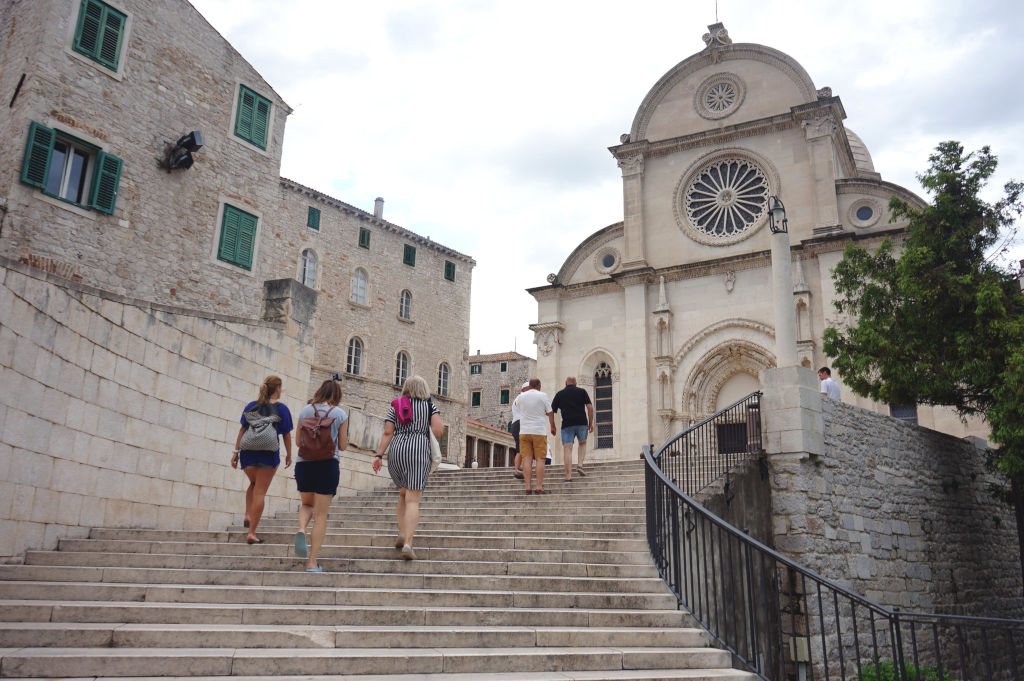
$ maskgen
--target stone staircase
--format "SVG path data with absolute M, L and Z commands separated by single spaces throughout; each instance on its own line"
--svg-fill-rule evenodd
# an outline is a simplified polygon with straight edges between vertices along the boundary
M 325 574 L 308 574 L 292 552 L 295 512 L 261 522 L 262 545 L 246 545 L 241 525 L 222 532 L 94 529 L 88 539 L 64 539 L 56 551 L 30 551 L 24 564 L 0 566 L 0 676 L 7 678 L 188 677 L 318 677 L 367 681 L 462 680 L 695 680 L 750 681 L 754 676 L 730 668 L 730 660 L 676 603 L 651 564 L 643 533 L 643 470 L 640 461 L 588 465 L 588 476 L 565 485 L 556 473 L 547 477 L 548 496 L 526 496 L 508 468 L 436 472 L 425 492 L 416 544 L 417 561 L 404 562 L 393 547 L 395 490 L 389 489 L 335 499 L 321 561 Z

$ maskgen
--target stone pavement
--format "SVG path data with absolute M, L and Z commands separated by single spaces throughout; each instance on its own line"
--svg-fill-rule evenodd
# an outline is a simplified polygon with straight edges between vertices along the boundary
M 263 545 L 247 545 L 241 525 L 222 532 L 95 528 L 87 539 L 63 539 L 57 551 L 29 551 L 24 565 L 0 566 L 0 676 L 7 678 L 214 678 L 317 677 L 365 681 L 662 680 L 672 679 L 746 681 L 755 677 L 729 668 L 730 661 L 676 604 L 651 563 L 643 533 L 643 468 L 639 461 L 588 465 L 588 476 L 570 483 L 548 482 L 549 496 L 526 496 L 508 469 L 444 471 L 432 476 L 422 504 L 415 561 L 404 562 L 393 547 L 395 490 L 389 488 L 335 500 L 321 561 L 325 574 L 308 574 L 292 550 L 296 513 L 285 513 L 260 523 Z

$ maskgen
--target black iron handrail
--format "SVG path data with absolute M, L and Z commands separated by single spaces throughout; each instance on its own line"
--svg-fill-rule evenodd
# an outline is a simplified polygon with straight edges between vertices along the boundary
M 717 422 L 713 415 L 667 442 L 654 453 L 645 446 L 647 534 L 651 553 L 661 575 L 680 602 L 740 665 L 767 681 L 927 681 L 1020 680 L 1024 653 L 1024 621 L 904 612 L 877 603 L 819 575 L 780 554 L 706 510 L 674 482 L 658 463 L 672 462 L 671 445 L 687 441 L 687 433 Z M 675 471 L 684 482 L 697 479 Z M 760 419 L 756 441 L 760 446 Z

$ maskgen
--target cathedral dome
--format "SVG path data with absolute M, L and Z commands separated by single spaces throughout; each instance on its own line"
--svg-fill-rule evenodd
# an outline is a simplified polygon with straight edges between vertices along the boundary
M 858 135 L 848 128 L 846 128 L 846 132 L 857 169 L 861 171 L 875 172 L 871 156 L 865 144 Z

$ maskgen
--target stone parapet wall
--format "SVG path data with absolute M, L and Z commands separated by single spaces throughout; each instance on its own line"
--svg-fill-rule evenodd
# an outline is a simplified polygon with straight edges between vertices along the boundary
M 5 259 L 0 292 L 0 429 L 0 559 L 18 556 L 29 548 L 52 548 L 60 537 L 85 535 L 90 527 L 132 527 L 220 529 L 242 516 L 246 478 L 229 464 L 243 405 L 256 396 L 261 380 L 270 373 L 283 377 L 285 402 L 295 415 L 307 392 L 311 351 L 285 333 L 285 324 L 214 315 L 133 300 L 67 282 Z M 282 468 L 268 491 L 266 514 L 292 508 L 297 495 L 290 474 Z
M 994 499 L 988 488 L 999 479 L 985 469 L 985 452 L 969 440 L 959 439 L 837 401 L 822 399 L 820 408 L 824 431 L 823 453 L 778 452 L 768 431 L 775 549 L 819 573 L 885 605 L 920 611 L 1018 618 L 1023 617 L 1022 582 L 1013 510 Z M 770 424 L 774 415 L 765 411 L 765 424 Z

